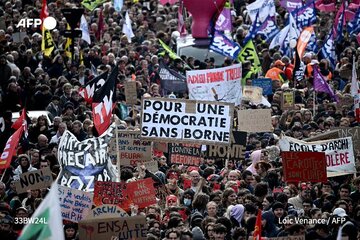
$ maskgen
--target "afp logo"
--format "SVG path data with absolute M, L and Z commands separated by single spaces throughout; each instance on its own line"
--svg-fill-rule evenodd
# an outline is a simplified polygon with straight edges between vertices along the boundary
M 40 27 L 42 23 L 41 19 L 37 18 L 22 18 L 16 26 L 18 28 L 22 27 L 27 28 L 36 27 L 34 28 Z M 57 24 L 56 19 L 53 17 L 46 17 L 43 22 L 44 27 L 48 30 L 51 30 L 55 28 Z

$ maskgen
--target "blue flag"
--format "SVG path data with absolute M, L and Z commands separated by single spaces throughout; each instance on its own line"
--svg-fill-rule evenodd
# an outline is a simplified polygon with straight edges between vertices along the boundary
M 247 35 L 246 36 L 243 41 L 243 45 L 247 45 L 246 44 L 249 40 L 253 40 L 255 37 L 257 33 L 257 31 L 261 24 L 259 17 L 259 10 L 256 15 L 255 20 L 252 24 Z
M 356 13 L 353 20 L 352 21 L 348 23 L 347 28 L 347 30 L 350 35 L 357 34 L 359 31 L 360 33 L 360 8 L 359 8 Z
M 270 43 L 270 42 L 280 31 L 278 27 L 274 18 L 275 17 L 268 16 L 265 21 L 261 24 L 257 31 L 257 34 L 259 34 L 263 36 L 266 42 Z
M 336 57 L 334 39 L 334 34 L 331 28 L 328 36 L 326 39 L 325 43 L 321 49 L 321 53 L 322 57 L 329 60 L 330 64 L 333 69 L 335 68 L 336 61 Z
M 230 57 L 233 59 L 237 58 L 241 49 L 241 47 L 235 42 L 226 37 L 225 35 L 220 32 L 216 30 L 215 29 L 214 34 L 211 43 L 209 47 L 213 51 L 225 56 Z
M 319 51 L 318 46 L 316 40 L 317 40 L 315 32 L 313 31 L 312 33 L 309 41 L 306 48 L 306 52 L 312 52 L 317 53 Z
M 303 7 L 299 8 L 293 12 L 293 14 L 296 20 L 298 28 L 301 29 L 302 29 L 305 27 L 310 26 L 315 23 L 317 19 L 316 16 L 316 10 L 315 6 L 314 1 L 310 1 L 305 5 Z

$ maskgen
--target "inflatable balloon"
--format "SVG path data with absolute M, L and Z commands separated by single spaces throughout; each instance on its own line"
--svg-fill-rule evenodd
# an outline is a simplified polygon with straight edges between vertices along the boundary
M 221 11 L 226 1 L 227 0 L 184 0 L 184 5 L 188 11 L 192 14 L 193 21 L 192 22 L 192 34 L 193 38 L 208 38 L 208 34 L 207 30 L 210 23 L 211 19 L 217 11 Z M 220 12 L 217 13 L 220 14 Z

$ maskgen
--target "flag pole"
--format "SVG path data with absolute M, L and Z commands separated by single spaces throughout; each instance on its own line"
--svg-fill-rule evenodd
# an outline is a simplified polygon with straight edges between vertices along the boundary
M 314 88 L 313 95 L 313 119 L 315 117 L 316 105 L 316 92 Z
M 117 164 L 119 176 L 119 183 L 121 178 L 120 163 L 120 159 L 119 146 L 118 148 L 119 144 L 118 131 L 118 124 L 116 120 L 115 121 L 115 127 L 116 147 L 117 160 Z

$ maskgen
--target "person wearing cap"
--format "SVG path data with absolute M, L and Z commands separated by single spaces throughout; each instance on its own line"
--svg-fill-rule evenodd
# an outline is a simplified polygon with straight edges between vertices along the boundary
M 282 83 L 286 82 L 287 80 L 287 78 L 283 70 L 285 65 L 281 60 L 276 60 L 272 68 L 270 68 L 267 72 L 265 76 L 267 78 L 271 78 L 274 82 L 274 80 L 278 80 Z
M 2 218 L 0 215 L 0 233 L 1 239 L 12 240 L 14 240 L 18 239 L 18 234 L 13 231 L 14 219 L 9 215 L 4 215 Z
M 336 237 L 339 230 L 341 228 L 342 233 L 342 237 L 343 237 L 347 236 L 349 240 L 357 240 L 357 236 L 358 230 L 354 223 L 350 220 L 349 216 L 343 208 L 338 207 L 333 210 L 332 214 L 332 218 L 330 223 L 333 225 L 338 226 L 338 228 L 336 232 L 334 230 L 334 234 Z
M 310 187 L 305 183 L 301 183 L 299 187 L 299 194 L 296 196 L 288 199 L 288 203 L 293 205 L 296 210 L 303 210 L 303 201 L 306 199 L 310 199 L 311 197 L 310 191 Z

